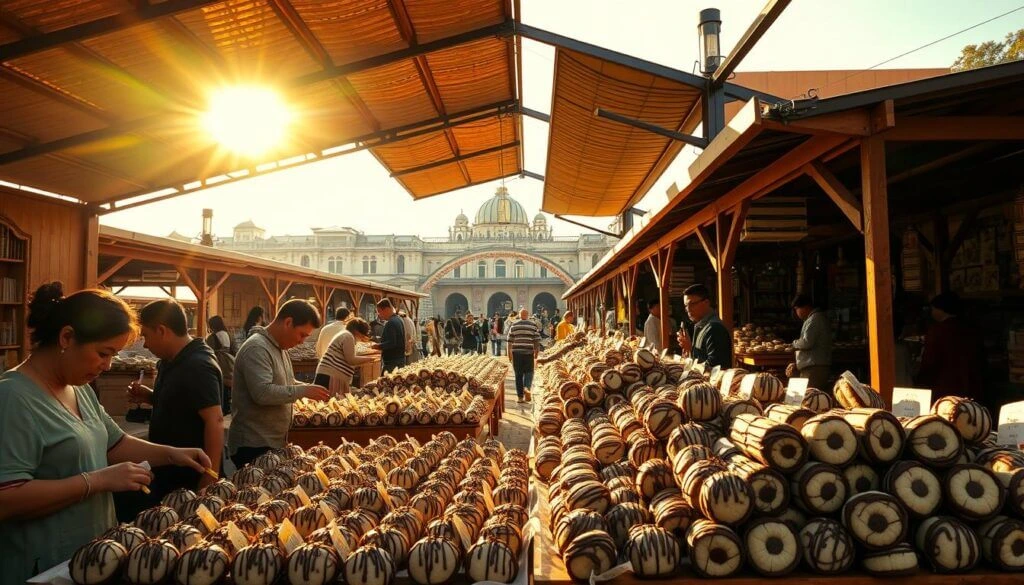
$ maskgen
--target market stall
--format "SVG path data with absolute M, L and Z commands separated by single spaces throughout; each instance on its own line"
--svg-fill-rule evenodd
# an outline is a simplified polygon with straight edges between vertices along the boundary
M 698 364 L 663 358 L 623 337 L 578 334 L 546 351 L 536 377 L 535 442 L 531 450 L 542 529 L 535 541 L 534 578 L 537 583 L 604 582 L 675 582 L 680 578 L 716 579 L 726 583 L 750 583 L 774 576 L 805 583 L 829 581 L 863 583 L 909 577 L 935 583 L 1010 583 L 1024 567 L 1024 556 L 1012 551 L 1024 546 L 1024 456 L 995 425 L 987 408 L 969 399 L 946 397 L 910 412 L 900 403 L 901 418 L 886 410 L 875 392 L 851 375 L 844 375 L 830 393 L 802 389 L 794 395 L 774 375 L 733 370 L 706 372 Z
M 1024 132 L 1013 104 L 1024 90 L 1024 64 L 1015 63 L 809 102 L 796 109 L 748 101 L 691 166 L 688 176 L 670 190 L 667 203 L 649 215 L 564 296 L 580 314 L 595 314 L 598 308 L 614 307 L 631 333 L 638 327 L 639 298 L 660 298 L 663 308 L 675 304 L 680 317 L 679 295 L 687 283 L 709 283 L 715 307 L 728 327 L 749 323 L 758 326 L 798 325 L 787 314 L 793 293 L 803 292 L 826 302 L 838 342 L 864 342 L 870 381 L 888 402 L 902 365 L 904 333 L 895 326 L 918 321 L 929 295 L 952 288 L 984 296 L 984 286 L 997 288 L 999 316 L 991 315 L 984 355 L 1007 355 L 1007 340 L 1021 314 L 1016 300 L 1017 264 L 1010 235 L 1015 231 L 1013 204 L 1020 191 L 1013 174 Z M 977 231 L 992 206 L 1001 207 L 1001 224 Z M 662 340 L 671 344 L 669 319 L 662 319 Z M 1004 387 L 1008 380 L 1005 360 L 999 369 Z

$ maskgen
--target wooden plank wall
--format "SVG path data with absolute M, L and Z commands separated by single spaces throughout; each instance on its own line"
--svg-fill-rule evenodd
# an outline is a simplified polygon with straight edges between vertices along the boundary
M 83 209 L 70 204 L 0 186 L 0 213 L 15 223 L 17 227 L 31 236 L 31 244 L 29 270 L 29 287 L 30 293 L 44 282 L 58 280 L 64 283 L 65 291 L 72 292 L 85 286 L 86 217 Z

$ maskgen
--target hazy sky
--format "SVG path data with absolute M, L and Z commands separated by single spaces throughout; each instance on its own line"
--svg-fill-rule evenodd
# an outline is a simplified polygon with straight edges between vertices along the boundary
M 175 230 L 192 236 L 200 232 L 202 207 L 213 207 L 215 233 L 229 237 L 233 226 L 250 218 L 272 234 L 306 234 L 311 226 L 347 225 L 368 233 L 442 236 L 461 209 L 471 216 L 480 204 L 492 195 L 499 181 L 415 202 L 371 155 L 364 151 L 102 217 L 104 224 L 162 236 Z M 832 69 L 863 69 L 1020 6 L 1021 0 L 795 0 L 742 63 L 740 71 Z M 691 72 L 697 59 L 696 27 L 699 9 L 715 6 L 721 9 L 723 22 L 722 45 L 728 51 L 764 5 L 766 0 L 522 0 L 524 23 Z M 948 67 L 964 45 L 1004 37 L 1006 33 L 1024 27 L 1024 10 L 1019 11 L 887 64 L 885 68 Z M 524 44 L 524 105 L 547 113 L 550 109 L 554 49 L 527 39 Z M 525 168 L 541 174 L 545 172 L 547 124 L 525 117 L 524 121 Z M 666 189 L 696 155 L 696 149 L 688 146 L 638 207 L 660 206 Z M 513 179 L 506 182 L 511 194 L 522 203 L 531 217 L 541 208 L 542 184 L 534 179 Z M 556 235 L 578 234 L 582 229 L 556 220 L 552 221 Z M 606 227 L 610 219 L 585 218 L 592 225 Z

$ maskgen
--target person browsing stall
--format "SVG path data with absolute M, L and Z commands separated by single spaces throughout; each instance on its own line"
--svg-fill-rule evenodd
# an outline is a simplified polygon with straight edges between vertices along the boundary
M 335 312 L 335 320 L 330 323 L 323 326 L 320 331 L 315 346 L 315 353 L 318 359 L 321 359 L 331 344 L 335 336 L 346 330 L 346 326 L 351 316 L 351 312 L 348 308 L 340 307 Z
M 406 337 L 405 360 L 405 366 L 422 359 L 416 341 L 416 324 L 408 315 L 406 311 L 403 309 L 398 311 L 398 316 L 402 319 L 404 332 Z
M 661 329 L 661 307 L 658 298 L 648 301 L 647 306 L 649 314 L 645 322 L 643 327 L 645 342 L 645 347 L 653 351 L 658 352 L 663 348 Z
M 688 316 L 694 324 L 693 340 L 689 336 L 684 328 L 680 328 L 677 338 L 682 350 L 690 355 L 695 361 L 705 363 L 708 370 L 718 365 L 723 369 L 732 367 L 732 345 L 729 331 L 711 306 L 709 289 L 703 284 L 695 284 L 684 290 L 684 306 Z
M 565 339 L 575 331 L 575 313 L 571 310 L 567 310 L 559 322 L 556 328 L 555 340 L 560 341 Z
M 381 351 L 382 363 L 382 369 L 385 374 L 405 365 L 406 338 L 403 320 L 395 311 L 394 306 L 388 298 L 383 298 L 375 305 L 379 319 L 384 320 L 384 326 L 380 338 L 380 342 L 373 344 L 373 348 Z
M 255 327 L 252 334 L 240 348 L 235 362 L 232 421 L 228 435 L 228 451 L 235 466 L 240 468 L 254 460 L 265 452 L 285 446 L 292 415 L 292 403 L 302 398 L 324 401 L 331 397 L 326 389 L 318 385 L 308 385 L 295 380 L 291 360 L 285 351 L 302 343 L 320 323 L 317 309 L 304 300 L 292 299 L 283 304 L 272 322 L 266 327 Z
M 0 493 L 0 585 L 22 585 L 27 579 L 68 559 L 76 549 L 116 525 L 112 492 L 138 491 L 152 482 L 152 473 L 140 464 L 147 461 L 152 468 L 175 465 L 203 473 L 212 463 L 202 450 L 154 444 L 125 434 L 104 410 L 88 384 L 110 368 L 112 358 L 138 335 L 138 324 L 134 311 L 122 300 L 103 290 L 84 290 L 64 297 L 62 284 L 55 282 L 38 287 L 31 299 L 26 323 L 30 331 L 31 350 L 26 360 L 0 375 Z
M 233 383 L 234 358 L 237 353 L 237 346 L 222 317 L 217 314 L 209 318 L 207 323 L 210 331 L 206 338 L 206 343 L 213 351 L 223 378 L 222 393 L 222 413 L 227 416 L 231 411 L 231 390 Z
M 517 402 L 531 401 L 531 391 L 535 360 L 539 354 L 540 342 L 540 333 L 537 324 L 529 318 L 529 313 L 524 307 L 519 314 L 519 319 L 512 323 L 508 335 L 508 354 L 514 370 Z
M 174 299 L 162 299 L 150 303 L 143 307 L 139 315 L 146 349 L 159 358 L 156 380 L 152 389 L 134 381 L 127 392 L 133 400 L 153 405 L 148 439 L 155 443 L 179 447 L 202 448 L 212 463 L 211 468 L 219 474 L 224 443 L 224 420 L 221 408 L 222 374 L 213 351 L 202 339 L 193 338 L 188 334 L 186 313 Z M 156 470 L 150 496 L 151 505 L 155 505 L 168 493 L 179 488 L 186 488 L 194 491 L 216 481 L 213 476 L 187 468 L 165 468 Z
M 946 396 L 961 396 L 984 402 L 988 397 L 982 395 L 984 358 L 979 351 L 983 347 L 976 329 L 962 319 L 963 304 L 958 294 L 947 292 L 935 296 L 930 303 L 930 313 L 934 322 L 926 331 L 919 372 L 915 380 L 917 387 L 932 389 L 933 400 Z
M 793 341 L 792 345 L 795 351 L 795 365 L 800 377 L 807 378 L 809 387 L 826 390 L 830 388 L 828 384 L 832 360 L 832 333 L 827 313 L 816 307 L 808 295 L 800 294 L 795 297 L 792 303 L 793 312 L 803 322 L 799 339 Z
M 332 395 L 341 395 L 350 393 L 353 376 L 358 366 L 375 360 L 375 355 L 357 355 L 356 350 L 356 342 L 369 342 L 370 327 L 368 323 L 360 318 L 352 318 L 346 325 L 345 330 L 335 336 L 329 347 L 317 366 L 314 383 L 328 389 Z

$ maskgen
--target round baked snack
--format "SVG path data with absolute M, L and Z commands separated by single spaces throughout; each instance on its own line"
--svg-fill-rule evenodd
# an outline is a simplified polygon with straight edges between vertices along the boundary
M 285 561 L 277 545 L 258 543 L 243 548 L 239 550 L 232 562 L 231 574 L 234 585 L 273 585 L 284 570 Z
M 767 577 L 779 577 L 790 573 L 799 565 L 801 558 L 800 540 L 796 529 L 787 523 L 776 518 L 764 517 L 753 520 L 747 525 L 744 540 L 748 564 L 758 573 Z
M 128 556 L 128 552 L 123 545 L 116 541 L 109 539 L 102 539 L 92 541 L 77 549 L 70 559 L 68 567 L 71 578 L 77 585 L 101 585 L 112 582 L 119 577 Z
M 640 578 L 666 578 L 671 576 L 677 571 L 681 556 L 679 542 L 673 534 L 662 528 L 649 524 L 635 526 L 631 529 L 625 549 L 625 555 L 631 563 L 634 571 Z
M 610 535 L 606 532 L 599 530 L 593 530 L 576 536 L 566 547 L 563 553 L 563 558 L 566 569 L 570 577 L 578 581 L 587 582 L 592 575 L 598 575 L 606 572 L 616 564 L 617 553 L 615 544 Z
M 128 582 L 137 585 L 155 585 L 164 581 L 171 575 L 180 555 L 178 549 L 168 541 L 164 540 L 151 539 L 134 548 L 129 554 L 126 565 L 125 576 Z

